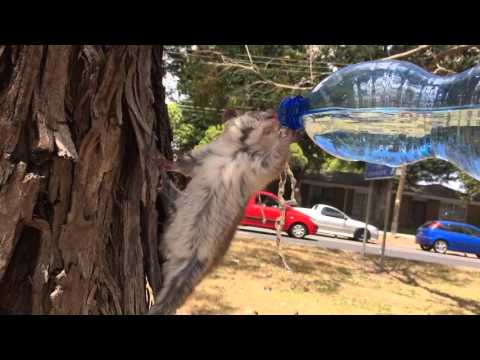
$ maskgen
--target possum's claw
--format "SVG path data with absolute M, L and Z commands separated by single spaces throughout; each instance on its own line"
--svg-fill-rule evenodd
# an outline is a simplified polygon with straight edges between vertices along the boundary
M 188 168 L 184 165 L 178 162 L 165 161 L 164 168 L 165 172 L 172 172 L 180 174 L 186 178 L 191 177 L 191 174 Z
M 159 189 L 159 194 L 163 201 L 162 202 L 166 208 L 167 212 L 172 213 L 176 210 L 175 203 L 177 199 L 183 192 L 177 188 L 173 181 L 169 178 L 166 172 L 162 172 L 161 177 L 161 185 Z

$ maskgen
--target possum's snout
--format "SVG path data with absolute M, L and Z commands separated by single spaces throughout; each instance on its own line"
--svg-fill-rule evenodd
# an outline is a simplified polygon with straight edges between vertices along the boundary
M 267 112 L 269 113 L 265 113 L 265 115 L 264 120 L 268 121 L 272 124 L 273 128 L 277 131 L 280 131 L 282 128 L 282 126 L 275 112 Z

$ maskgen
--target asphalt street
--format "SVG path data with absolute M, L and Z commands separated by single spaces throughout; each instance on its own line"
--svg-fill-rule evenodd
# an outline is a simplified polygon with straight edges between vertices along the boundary
M 468 257 L 459 254 L 440 254 L 424 251 L 419 248 L 413 249 L 391 246 L 387 244 L 384 255 L 387 257 L 398 258 L 452 266 L 459 266 L 480 268 L 480 260 L 470 253 Z M 334 249 L 358 252 L 362 252 L 362 242 L 338 238 L 315 235 L 316 236 L 308 236 L 303 239 L 290 238 L 284 233 L 282 237 L 285 244 L 290 244 L 308 246 L 315 246 L 330 249 Z M 275 232 L 272 230 L 241 226 L 237 230 L 238 235 L 244 237 L 252 237 L 267 240 L 275 240 Z M 377 244 L 369 243 L 366 246 L 366 254 L 381 255 L 381 239 L 379 239 Z

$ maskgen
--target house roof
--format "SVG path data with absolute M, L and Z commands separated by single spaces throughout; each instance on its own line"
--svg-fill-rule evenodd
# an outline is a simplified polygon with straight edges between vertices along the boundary
M 369 187 L 369 181 L 366 181 L 363 174 L 339 172 L 321 172 L 321 173 L 305 175 L 303 179 L 308 180 L 326 183 L 336 184 L 342 186 Z M 406 183 L 405 191 L 417 194 L 423 196 L 428 196 L 460 200 L 461 198 L 461 193 L 439 184 L 423 185 L 412 186 Z M 480 202 L 480 196 L 477 196 L 473 201 Z
M 308 175 L 304 176 L 304 179 L 309 180 L 322 182 L 326 182 L 341 185 L 348 186 L 367 187 L 369 186 L 369 182 L 365 180 L 363 174 L 350 173 L 340 172 L 323 172 L 312 175 Z
M 431 185 L 425 185 L 409 186 L 408 189 L 411 192 L 421 195 L 429 195 L 434 196 L 451 199 L 460 199 L 460 193 L 454 190 L 439 184 L 433 184 Z

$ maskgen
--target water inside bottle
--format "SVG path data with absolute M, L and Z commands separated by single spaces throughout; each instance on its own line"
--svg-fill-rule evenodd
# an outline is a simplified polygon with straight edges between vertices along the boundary
M 396 167 L 430 158 L 437 158 L 449 161 L 480 181 L 480 105 L 474 106 L 420 109 L 398 108 L 369 108 L 357 109 L 333 108 L 311 111 L 303 115 L 303 124 L 308 135 L 315 143 L 331 155 L 350 161 L 362 161 Z

